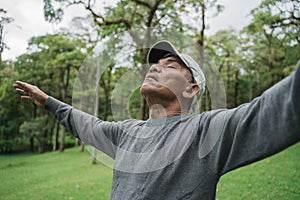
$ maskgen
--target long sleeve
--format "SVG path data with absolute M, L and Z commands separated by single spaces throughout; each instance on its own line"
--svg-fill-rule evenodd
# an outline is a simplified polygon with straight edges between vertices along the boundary
M 106 122 L 99 119 L 93 116 L 76 109 L 71 106 L 59 101 L 53 97 L 49 97 L 46 101 L 45 105 L 45 109 L 51 112 L 59 122 L 67 128 L 71 133 L 74 136 L 81 139 L 85 143 L 93 146 L 102 151 L 114 159 L 115 155 L 116 145 L 118 141 L 121 131 L 118 124 L 113 122 Z
M 234 109 L 226 110 L 219 110 L 206 113 L 204 118 L 208 123 L 205 136 L 202 140 L 202 145 L 200 149 L 200 156 L 204 157 L 208 155 L 210 160 L 214 166 L 215 172 L 220 175 L 225 174 L 226 172 L 272 155 L 286 148 L 300 140 L 300 61 L 295 71 L 291 75 L 269 89 L 260 96 L 249 103 L 242 105 Z

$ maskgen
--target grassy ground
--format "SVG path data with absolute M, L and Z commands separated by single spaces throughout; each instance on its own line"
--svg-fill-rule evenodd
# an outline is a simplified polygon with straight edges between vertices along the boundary
M 111 184 L 112 172 L 109 168 L 101 164 L 91 165 L 91 158 L 88 152 L 79 153 L 79 148 L 71 148 L 62 153 L 56 152 L 39 155 L 27 154 L 8 156 L 0 156 L 0 199 L 15 200 L 65 200 L 86 200 L 92 199 L 107 200 L 108 198 Z
M 264 199 L 269 200 L 300 200 L 300 143 L 299 143 L 271 157 L 242 168 L 233 171 L 222 177 L 218 185 L 217 192 L 217 199 L 222 200 L 242 199 L 253 200 L 260 200 Z
M 112 170 L 101 164 L 91 165 L 91 157 L 88 152 L 80 153 L 78 148 L 71 148 L 62 153 L 57 152 L 38 155 L 34 154 L 4 155 L 0 156 L 0 199 L 3 200 L 37 200 L 41 199 L 58 200 L 79 200 L 108 199 L 111 184 L 112 174 Z M 228 199 L 232 200 L 237 199 L 270 199 L 285 199 L 300 200 L 300 144 L 297 144 L 284 151 L 277 155 L 246 167 L 231 172 L 222 177 L 217 189 L 217 199 Z

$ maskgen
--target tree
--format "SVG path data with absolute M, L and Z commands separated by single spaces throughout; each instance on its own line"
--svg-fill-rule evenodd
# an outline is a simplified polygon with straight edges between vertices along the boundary
M 299 9 L 300 5 L 299 1 L 271 0 L 263 0 L 260 6 L 251 11 L 253 18 L 252 22 L 244 29 L 253 44 L 252 50 L 255 55 L 255 59 L 261 67 L 267 69 L 266 74 L 268 75 L 269 83 L 265 86 L 268 87 L 285 77 L 283 71 L 284 67 L 288 62 L 289 64 L 297 62 L 289 56 L 284 51 L 287 47 L 292 48 L 296 47 L 299 51 L 299 43 L 300 27 L 299 29 L 300 21 L 300 14 Z M 265 77 L 261 78 L 265 80 Z
M 184 16 L 190 16 L 184 18 L 185 20 L 186 27 L 184 28 L 186 33 L 187 32 L 195 36 L 197 40 L 197 43 L 202 47 L 204 47 L 205 39 L 205 30 L 210 27 L 206 24 L 206 19 L 212 17 L 216 17 L 219 13 L 223 11 L 225 7 L 217 2 L 219 1 L 217 0 L 212 0 L 214 1 L 204 0 L 196 1 L 192 0 L 188 0 L 181 3 L 179 11 L 181 11 Z M 192 32 L 190 31 L 193 30 Z
M 0 64 L 1 66 L 2 59 L 2 55 L 3 51 L 6 46 L 6 44 L 4 42 L 4 25 L 12 22 L 13 20 L 13 18 L 6 16 L 7 12 L 7 11 L 1 8 L 0 9 Z
M 178 5 L 171 1 L 161 0 L 141 1 L 143 0 L 118 0 L 114 6 L 106 7 L 103 13 L 96 11 L 96 2 L 88 0 L 78 0 L 80 1 L 68 0 L 63 1 L 59 0 L 60 6 L 82 5 L 87 10 L 94 20 L 95 25 L 99 27 L 98 31 L 101 37 L 103 38 L 114 33 L 116 34 L 125 33 L 125 32 L 129 33 L 137 50 L 135 58 L 137 59 L 139 63 L 146 63 L 146 57 L 149 46 L 153 37 L 153 29 L 157 28 L 155 34 L 162 34 L 167 29 L 178 30 L 182 27 L 182 23 L 179 19 L 176 7 Z M 52 1 L 48 0 L 44 1 L 45 5 L 45 16 L 51 16 L 51 13 L 55 13 L 52 5 Z M 140 115 L 142 119 L 146 118 L 146 104 L 144 98 L 141 96 Z M 146 66 L 142 65 L 140 69 L 141 77 L 144 77 L 147 71 Z M 53 19 L 57 18 L 61 19 L 62 15 L 56 15 Z
M 49 119 L 50 119 L 47 115 L 43 115 L 45 116 L 33 118 L 32 120 L 23 122 L 19 129 L 22 134 L 31 138 L 34 138 L 38 140 L 39 146 L 38 152 L 40 153 L 44 153 L 46 150 L 47 143 L 50 138 L 50 134 L 48 133 L 52 124 L 49 124 Z M 29 147 L 32 148 L 34 147 Z
M 220 5 L 217 0 L 209 1 L 205 0 L 197 1 L 189 0 L 181 3 L 179 11 L 180 10 L 184 16 L 190 16 L 188 17 L 184 17 L 184 21 L 185 25 L 184 28 L 184 32 L 191 35 L 196 39 L 196 43 L 200 46 L 199 49 L 199 58 L 198 60 L 203 71 L 207 74 L 213 74 L 213 70 L 209 67 L 205 67 L 207 62 L 209 62 L 207 56 L 204 56 L 205 42 L 205 32 L 207 28 L 206 19 L 210 17 L 214 17 L 224 10 L 224 6 Z M 202 110 L 211 110 L 212 104 L 210 97 L 210 92 L 207 85 L 211 84 L 210 79 L 207 79 L 208 83 L 206 86 L 205 92 L 200 102 L 202 105 Z M 212 16 L 209 16 L 208 12 L 212 13 Z
M 0 68 L 0 152 L 11 152 L 18 143 L 18 142 L 21 137 L 18 128 L 24 119 L 24 116 L 20 115 L 17 115 L 17 113 L 21 113 L 21 109 L 19 99 L 15 93 L 11 88 L 11 85 L 18 75 L 18 74 L 14 69 L 12 63 L 8 62 L 3 62 Z
M 85 44 L 78 40 L 69 39 L 66 35 L 54 34 L 56 35 L 46 35 L 32 38 L 29 42 L 29 51 L 30 53 L 19 56 L 15 64 L 17 69 L 22 76 L 23 79 L 36 85 L 38 85 L 46 91 L 48 91 L 50 95 L 69 103 L 71 102 L 72 81 L 74 81 L 75 76 L 85 56 L 86 49 L 85 48 Z M 56 127 L 54 133 L 53 149 L 56 150 L 57 146 L 59 129 L 56 121 Z M 32 117 L 34 119 L 45 115 L 46 114 L 34 107 Z M 62 128 L 61 131 L 60 152 L 64 150 L 64 128 Z M 51 138 L 47 134 L 43 134 L 45 138 Z M 46 121 L 51 121 L 47 115 Z
M 240 56 L 240 40 L 239 36 L 237 32 L 233 30 L 221 30 L 212 36 L 207 39 L 207 44 L 206 49 L 212 57 L 212 58 L 218 66 L 219 73 L 221 74 L 226 86 L 227 106 L 230 108 L 235 107 L 240 103 L 238 98 L 239 94 L 238 89 L 239 91 L 239 77 L 241 68 L 239 63 L 242 60 Z

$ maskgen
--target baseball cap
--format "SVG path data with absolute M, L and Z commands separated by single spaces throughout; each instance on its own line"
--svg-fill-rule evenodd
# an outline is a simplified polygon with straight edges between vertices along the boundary
M 205 89 L 205 84 L 206 80 L 204 74 L 201 69 L 197 62 L 190 56 L 186 54 L 183 54 L 177 51 L 175 47 L 168 41 L 164 40 L 156 42 L 150 49 L 147 58 L 149 66 L 152 64 L 158 63 L 159 60 L 165 55 L 169 53 L 172 53 L 178 56 L 179 58 L 191 72 L 193 77 L 195 81 L 200 87 L 201 91 L 197 95 L 200 96 L 204 93 Z

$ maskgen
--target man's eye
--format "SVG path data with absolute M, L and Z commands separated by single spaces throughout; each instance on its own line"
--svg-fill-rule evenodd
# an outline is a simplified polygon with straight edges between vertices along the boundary
M 175 70 L 175 67 L 173 66 L 167 66 L 167 68 L 174 68 Z

